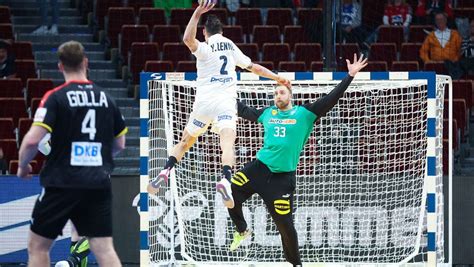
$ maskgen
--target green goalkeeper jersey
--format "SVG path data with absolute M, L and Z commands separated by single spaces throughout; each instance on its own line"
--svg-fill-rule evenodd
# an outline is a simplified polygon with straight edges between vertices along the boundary
M 238 104 L 238 115 L 243 118 L 252 121 L 260 123 L 264 126 L 264 141 L 263 146 L 258 152 L 256 157 L 270 169 L 273 173 L 288 172 L 295 171 L 297 167 L 302 149 L 307 141 L 312 130 L 315 121 L 326 114 L 337 102 L 342 96 L 352 80 L 352 76 L 346 76 L 330 93 L 314 102 L 299 106 L 294 106 L 289 110 L 283 111 L 274 106 L 258 109 L 250 107 L 239 101 Z
M 304 107 L 300 106 L 294 106 L 291 110 L 283 111 L 274 106 L 266 109 L 258 119 L 258 122 L 263 124 L 264 128 L 264 142 L 263 146 L 258 152 L 256 158 L 262 162 L 274 173 L 295 171 L 298 164 L 301 152 L 313 128 L 314 122 L 318 116 Z

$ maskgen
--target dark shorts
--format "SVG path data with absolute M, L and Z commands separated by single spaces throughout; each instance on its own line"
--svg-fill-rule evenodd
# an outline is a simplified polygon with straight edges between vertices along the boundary
M 45 188 L 36 201 L 33 211 L 30 229 L 35 233 L 46 238 L 55 239 L 58 235 L 62 235 L 62 231 L 68 220 L 70 219 L 76 228 L 80 236 L 95 237 L 108 237 L 112 236 L 112 223 L 111 206 L 112 196 L 111 189 L 99 190 L 83 189 Z
M 259 194 L 266 204 L 271 214 L 274 214 L 278 216 L 285 215 L 291 216 L 293 204 L 293 195 L 296 185 L 296 176 L 295 172 L 275 173 L 271 172 L 266 165 L 258 160 L 254 160 L 246 165 L 233 176 L 231 180 L 232 184 L 232 194 L 237 205 L 241 205 L 243 203 L 255 193 Z

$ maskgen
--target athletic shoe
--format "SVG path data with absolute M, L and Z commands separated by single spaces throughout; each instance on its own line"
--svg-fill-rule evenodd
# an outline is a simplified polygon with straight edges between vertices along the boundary
M 232 209 L 234 206 L 235 205 L 232 194 L 231 185 L 229 181 L 225 178 L 223 178 L 217 183 L 216 188 L 217 192 L 221 194 L 224 205 L 229 209 Z
M 250 237 L 252 232 L 251 231 L 247 229 L 242 233 L 240 233 L 236 231 L 234 234 L 233 240 L 230 246 L 230 251 L 235 251 L 239 246 L 240 248 L 241 243 Z
M 32 35 L 44 35 L 48 33 L 49 31 L 48 32 L 48 27 L 45 25 L 41 25 L 43 26 L 39 26 L 36 30 L 32 32 Z
M 147 190 L 149 194 L 155 194 L 159 191 L 160 187 L 167 185 L 169 177 L 170 171 L 169 169 L 165 169 L 163 170 L 162 170 L 156 179 L 149 183 L 148 187 L 147 185 Z
M 53 24 L 49 30 L 48 31 L 49 34 L 54 35 L 58 35 L 58 28 L 57 24 Z
M 90 247 L 87 238 L 81 238 L 75 245 L 71 247 L 71 253 L 67 260 L 60 261 L 55 264 L 55 267 L 87 267 L 88 259 L 88 257 L 87 257 L 90 252 Z

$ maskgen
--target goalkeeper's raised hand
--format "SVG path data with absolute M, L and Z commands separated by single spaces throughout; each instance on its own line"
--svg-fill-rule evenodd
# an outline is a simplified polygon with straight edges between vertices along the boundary
M 348 59 L 346 59 L 348 71 L 350 76 L 354 77 L 358 72 L 366 66 L 367 66 L 367 58 L 364 59 L 363 55 L 361 54 L 360 58 L 357 58 L 357 56 L 354 52 L 354 63 L 353 61 L 352 65 Z

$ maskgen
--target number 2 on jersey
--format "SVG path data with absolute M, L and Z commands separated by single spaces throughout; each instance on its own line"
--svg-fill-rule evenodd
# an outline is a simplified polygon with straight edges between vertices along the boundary
M 89 138 L 90 140 L 94 140 L 96 132 L 96 111 L 93 109 L 89 109 L 85 116 L 84 120 L 82 121 L 82 125 L 81 132 L 84 134 L 89 134 Z
M 276 126 L 274 127 L 275 131 L 274 136 L 277 137 L 285 137 L 286 135 L 286 128 L 284 127 L 280 127 Z
M 226 70 L 227 61 L 227 57 L 223 55 L 219 57 L 221 58 L 219 59 L 223 60 L 223 62 L 220 72 L 220 74 L 225 75 L 229 74 L 228 73 Z

